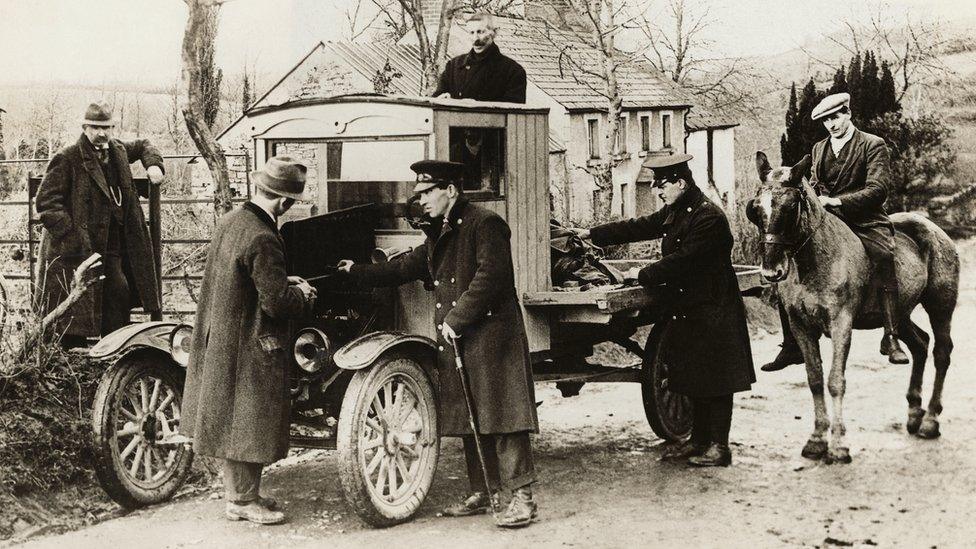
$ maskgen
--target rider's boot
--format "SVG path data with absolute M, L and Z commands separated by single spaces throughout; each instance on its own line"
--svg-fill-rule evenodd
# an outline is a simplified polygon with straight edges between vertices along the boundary
M 884 325 L 884 334 L 881 346 L 881 354 L 887 355 L 890 363 L 897 364 L 908 364 L 910 360 L 906 353 L 901 349 L 898 339 L 897 332 L 897 292 L 886 289 L 882 291 L 882 309 Z
M 780 351 L 774 360 L 761 366 L 761 370 L 767 372 L 772 372 L 781 370 L 792 364 L 802 364 L 804 360 L 799 347 L 792 333 L 786 311 L 781 304 L 778 306 L 783 336 L 784 340 Z

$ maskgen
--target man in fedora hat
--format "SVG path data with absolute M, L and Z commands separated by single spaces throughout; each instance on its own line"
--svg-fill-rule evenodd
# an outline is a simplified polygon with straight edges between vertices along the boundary
M 87 337 L 105 335 L 129 323 L 131 307 L 141 305 L 147 313 L 160 310 L 159 290 L 149 235 L 137 192 L 132 182 L 130 163 L 136 159 L 141 161 L 152 185 L 163 182 L 163 159 L 157 149 L 147 140 L 124 142 L 112 138 L 114 123 L 111 109 L 104 101 L 90 104 L 81 123 L 83 132 L 77 142 L 57 152 L 50 161 L 36 196 L 36 210 L 44 228 L 40 245 L 37 300 L 43 315 L 49 312 L 67 297 L 73 271 L 92 253 L 101 253 L 105 280 L 96 284 L 73 305 L 57 327 L 57 333 L 64 333 L 62 343 L 68 346 L 82 344 Z
M 538 430 L 527 338 L 515 288 L 509 226 L 500 216 L 463 198 L 464 164 L 426 159 L 410 166 L 418 174 L 414 192 L 430 220 L 425 243 L 392 262 L 358 266 L 344 259 L 338 267 L 368 286 L 392 286 L 423 279 L 436 298 L 434 317 L 438 335 L 437 367 L 439 384 L 438 415 L 441 435 L 462 437 L 471 493 L 444 510 L 446 516 L 464 516 L 485 513 L 492 507 L 489 494 L 500 487 L 513 493 L 507 509 L 493 518 L 500 527 L 520 527 L 530 524 L 538 514 L 530 486 L 536 481 L 529 434 Z M 486 486 L 468 419 L 468 410 L 455 363 L 453 342 L 457 337 L 469 383 L 491 485 Z
M 889 192 L 890 172 L 889 150 L 882 138 L 859 130 L 852 124 L 850 106 L 851 95 L 845 92 L 827 96 L 812 110 L 812 120 L 822 122 L 829 135 L 814 145 L 810 184 L 818 191 L 820 201 L 830 212 L 839 216 L 858 236 L 881 279 L 881 303 L 884 331 L 880 352 L 888 357 L 889 363 L 908 364 L 910 359 L 900 346 L 897 334 L 898 282 L 895 269 L 895 245 L 894 228 L 884 207 Z M 777 371 L 791 364 L 803 364 L 803 357 L 789 327 L 785 311 L 780 306 L 780 314 L 784 337 L 782 348 L 776 359 L 760 368 L 765 371 Z
M 223 474 L 226 498 L 225 516 L 231 520 L 246 520 L 261 524 L 279 524 L 285 518 L 273 500 L 259 495 L 262 467 L 284 457 L 288 449 L 290 416 L 287 320 L 308 313 L 317 293 L 301 278 L 287 276 L 283 243 L 276 220 L 303 196 L 307 167 L 286 156 L 269 158 L 263 169 L 250 174 L 257 188 L 253 199 L 220 219 L 211 240 L 197 308 L 183 404 L 182 432 L 193 438 L 193 447 L 196 454 L 224 459 Z
M 643 165 L 653 170 L 655 187 L 665 207 L 647 216 L 575 231 L 600 246 L 661 238 L 661 259 L 646 266 L 635 273 L 638 281 L 647 288 L 661 288 L 670 306 L 663 324 L 658 353 L 668 367 L 668 389 L 688 397 L 693 401 L 693 425 L 690 439 L 666 450 L 664 460 L 686 460 L 693 466 L 729 466 L 732 458 L 729 442 L 734 393 L 749 390 L 755 378 L 745 311 L 731 259 L 733 239 L 729 223 L 722 209 L 710 201 L 697 186 L 688 165 L 691 155 L 677 154 L 648 159 Z

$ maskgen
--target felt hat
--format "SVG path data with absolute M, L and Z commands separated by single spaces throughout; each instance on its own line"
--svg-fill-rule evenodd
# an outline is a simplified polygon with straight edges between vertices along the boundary
M 86 110 L 84 118 L 81 122 L 82 125 L 98 126 L 105 127 L 111 127 L 115 126 L 112 109 L 105 101 L 98 101 L 90 104 Z
M 251 178 L 257 187 L 276 195 L 297 200 L 302 200 L 306 181 L 307 167 L 291 157 L 282 155 L 268 159 L 262 169 L 251 172 Z

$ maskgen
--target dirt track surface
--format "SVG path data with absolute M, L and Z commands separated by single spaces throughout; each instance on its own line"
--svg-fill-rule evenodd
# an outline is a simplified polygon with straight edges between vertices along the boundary
M 222 519 L 223 501 L 201 494 L 138 512 L 79 531 L 33 541 L 25 547 L 81 548 L 228 547 L 524 547 L 528 545 L 574 547 L 768 547 L 793 546 L 976 547 L 976 422 L 976 339 L 972 327 L 976 322 L 976 278 L 969 263 L 952 331 L 956 345 L 945 391 L 940 440 L 921 440 L 904 432 L 909 367 L 890 365 L 877 353 L 880 331 L 856 333 L 848 367 L 848 394 L 845 411 L 852 465 L 827 465 L 802 459 L 799 452 L 813 426 L 812 404 L 802 365 L 774 374 L 761 373 L 752 392 L 737 395 L 732 432 L 734 463 L 729 469 L 698 470 L 658 461 L 663 448 L 644 420 L 637 384 L 588 384 L 578 397 L 563 398 L 550 386 L 539 386 L 541 434 L 533 439 L 540 481 L 536 491 L 541 511 L 540 522 L 514 533 L 496 528 L 485 516 L 456 519 L 437 518 L 437 510 L 461 496 L 466 487 L 459 443 L 446 438 L 435 484 L 423 508 L 412 522 L 386 530 L 368 530 L 347 508 L 341 496 L 335 456 L 329 452 L 310 452 L 266 473 L 265 490 L 285 505 L 290 521 L 282 526 L 262 527 Z M 764 336 L 753 341 L 757 365 L 776 353 L 777 336 Z M 934 371 L 930 365 L 923 388 L 926 404 Z M 924 314 L 918 313 L 916 323 L 928 329 Z

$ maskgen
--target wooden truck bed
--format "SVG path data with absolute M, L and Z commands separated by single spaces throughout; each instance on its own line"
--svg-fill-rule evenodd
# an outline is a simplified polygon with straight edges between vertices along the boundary
M 639 286 L 608 285 L 595 287 L 586 291 L 556 291 L 526 292 L 523 296 L 523 304 L 530 309 L 546 309 L 554 321 L 576 323 L 607 324 L 614 315 L 636 316 L 639 311 L 655 307 L 663 297 L 659 292 Z M 742 295 L 756 295 L 763 285 L 759 267 L 746 265 L 734 265 Z M 648 261 L 636 261 L 619 260 L 605 262 L 623 272 L 633 267 L 646 265 Z

